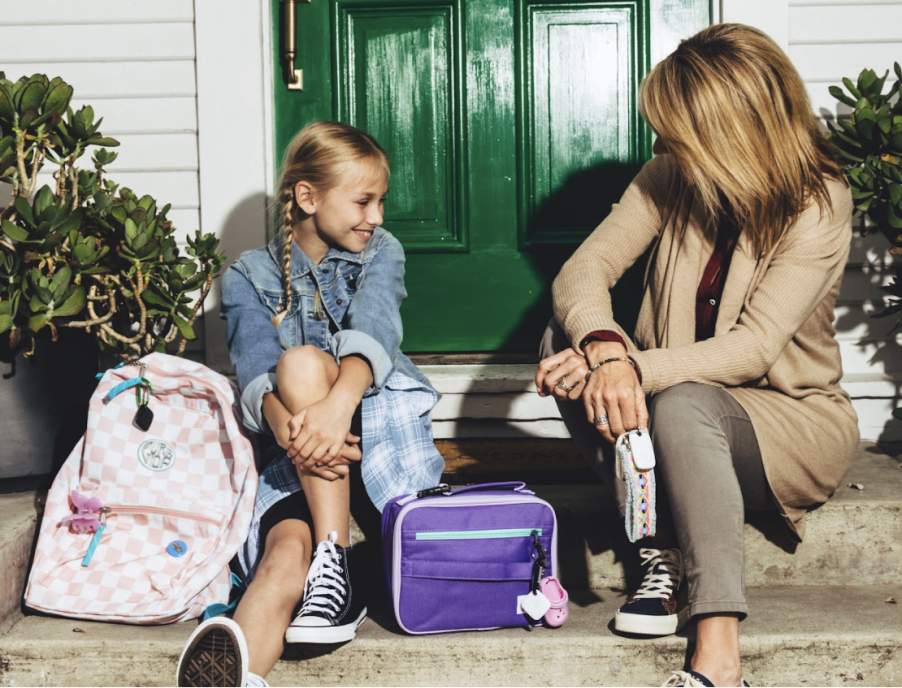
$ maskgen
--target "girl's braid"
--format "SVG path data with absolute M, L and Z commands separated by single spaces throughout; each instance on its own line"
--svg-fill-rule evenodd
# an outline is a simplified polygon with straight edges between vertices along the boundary
M 278 328 L 291 307 L 292 295 L 290 272 L 291 272 L 291 258 L 293 243 L 293 218 L 295 203 L 293 189 L 283 189 L 282 193 L 283 217 L 283 234 L 284 238 L 283 257 L 283 272 L 285 291 L 284 302 L 280 299 L 279 312 L 272 320 L 272 324 Z

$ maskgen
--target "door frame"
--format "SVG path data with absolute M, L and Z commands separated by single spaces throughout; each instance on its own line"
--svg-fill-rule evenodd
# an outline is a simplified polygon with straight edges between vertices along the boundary
M 268 209 L 272 197 L 277 164 L 274 147 L 274 107 L 273 20 L 270 0 L 229 0 L 225 2 L 202 0 L 195 3 L 195 23 L 199 164 L 200 215 L 202 230 L 221 236 L 221 247 L 231 261 L 244 251 L 266 243 L 271 219 Z M 230 366 L 223 322 L 218 318 L 219 284 L 218 279 L 204 304 L 204 321 L 207 365 L 216 370 L 228 370 Z M 780 12 L 757 12 L 755 17 L 745 18 L 780 40 L 785 40 L 784 18 Z M 731 18 L 741 0 L 711 0 L 712 22 L 718 22 L 725 12 Z M 241 147 L 224 145 L 237 131 L 241 137 Z M 786 0 L 767 0 L 764 5 L 786 4 Z M 241 226 L 241 232 L 222 232 L 231 226 Z M 240 160 L 241 174 L 236 174 L 236 158 Z

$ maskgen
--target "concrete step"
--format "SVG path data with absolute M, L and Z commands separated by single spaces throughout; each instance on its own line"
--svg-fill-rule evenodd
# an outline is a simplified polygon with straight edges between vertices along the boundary
M 902 464 L 896 454 L 889 454 L 872 444 L 862 444 L 849 473 L 831 500 L 807 515 L 807 531 L 804 543 L 796 544 L 790 540 L 782 520 L 774 514 L 750 514 L 745 529 L 746 585 L 849 585 L 902 583 Z M 578 485 L 535 485 L 536 493 L 554 505 L 559 519 L 559 556 L 565 585 L 572 589 L 615 587 L 635 588 L 641 575 L 634 546 L 629 543 L 607 490 L 600 484 Z M 862 486 L 861 490 L 849 487 L 849 483 Z
M 570 620 L 561 630 L 537 629 L 531 633 L 518 629 L 430 636 L 403 636 L 381 610 L 373 610 L 354 642 L 340 647 L 324 646 L 317 650 L 299 646 L 290 647 L 269 677 L 271 685 L 402 686 L 456 686 L 575 685 L 636 686 L 660 685 L 673 670 L 681 668 L 694 647 L 694 625 L 689 625 L 677 636 L 654 639 L 623 638 L 612 633 L 608 624 L 624 595 L 609 589 L 574 594 Z M 742 654 L 746 679 L 753 685 L 868 686 L 902 685 L 902 604 L 886 604 L 887 597 L 902 599 L 902 585 L 874 586 L 855 587 L 777 586 L 748 589 L 752 613 L 742 625 Z M 26 616 L 0 642 L 0 685 L 44 686 L 173 685 L 178 656 L 195 622 L 162 627 L 136 627 Z
M 863 444 L 842 487 L 828 503 L 808 514 L 808 531 L 805 542 L 797 546 L 786 535 L 786 528 L 777 516 L 751 515 L 746 527 L 746 584 L 751 585 L 849 585 L 902 583 L 902 470 L 898 459 L 873 445 Z M 559 555 L 562 579 L 568 589 L 635 588 L 641 574 L 635 547 L 629 543 L 606 489 L 601 484 L 583 480 L 583 484 L 557 485 L 532 484 L 536 492 L 555 507 L 559 520 Z M 4 573 L 0 587 L 0 629 L 18 617 L 26 569 L 31 554 L 36 515 L 43 506 L 36 492 L 0 496 L 0 570 Z M 482 475 L 470 465 L 467 480 L 479 480 Z M 861 491 L 847 487 L 848 482 L 864 486 Z M 519 475 L 512 469 L 504 471 L 507 477 Z M 365 539 L 358 529 L 355 541 Z
M 38 511 L 44 510 L 41 494 L 32 491 L 19 493 L 0 495 L 0 633 L 4 632 L 12 623 L 21 618 L 21 602 L 26 580 L 26 574 L 31 557 Z

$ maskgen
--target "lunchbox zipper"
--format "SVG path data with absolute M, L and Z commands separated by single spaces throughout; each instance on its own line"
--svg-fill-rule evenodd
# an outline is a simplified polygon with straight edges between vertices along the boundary
M 533 495 L 524 495 L 519 499 L 515 497 L 511 498 L 499 499 L 499 495 L 488 495 L 484 496 L 474 495 L 470 497 L 461 495 L 455 500 L 450 502 L 443 499 L 429 499 L 406 504 L 399 513 L 393 528 L 392 576 L 394 581 L 398 581 L 398 585 L 392 585 L 393 589 L 392 593 L 395 616 L 399 624 L 404 631 L 413 634 L 419 634 L 406 628 L 401 620 L 400 613 L 400 561 L 402 521 L 412 510 L 423 507 L 452 508 L 462 506 L 462 501 L 469 505 L 499 505 L 532 503 L 544 505 L 550 509 L 553 518 L 552 553 L 553 570 L 557 573 L 558 569 L 557 548 L 557 517 L 551 505 Z
M 517 529 L 504 529 L 461 531 L 428 531 L 416 533 L 416 540 L 460 540 L 483 539 L 504 539 L 511 538 L 530 537 L 533 532 L 537 532 L 540 537 L 544 531 L 540 528 L 519 528 Z

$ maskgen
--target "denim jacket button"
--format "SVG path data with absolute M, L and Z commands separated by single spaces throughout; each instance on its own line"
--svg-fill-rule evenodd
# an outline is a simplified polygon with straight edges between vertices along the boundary
M 336 301 L 337 305 L 341 305 L 343 304 L 343 300 L 341 299 L 337 299 Z

